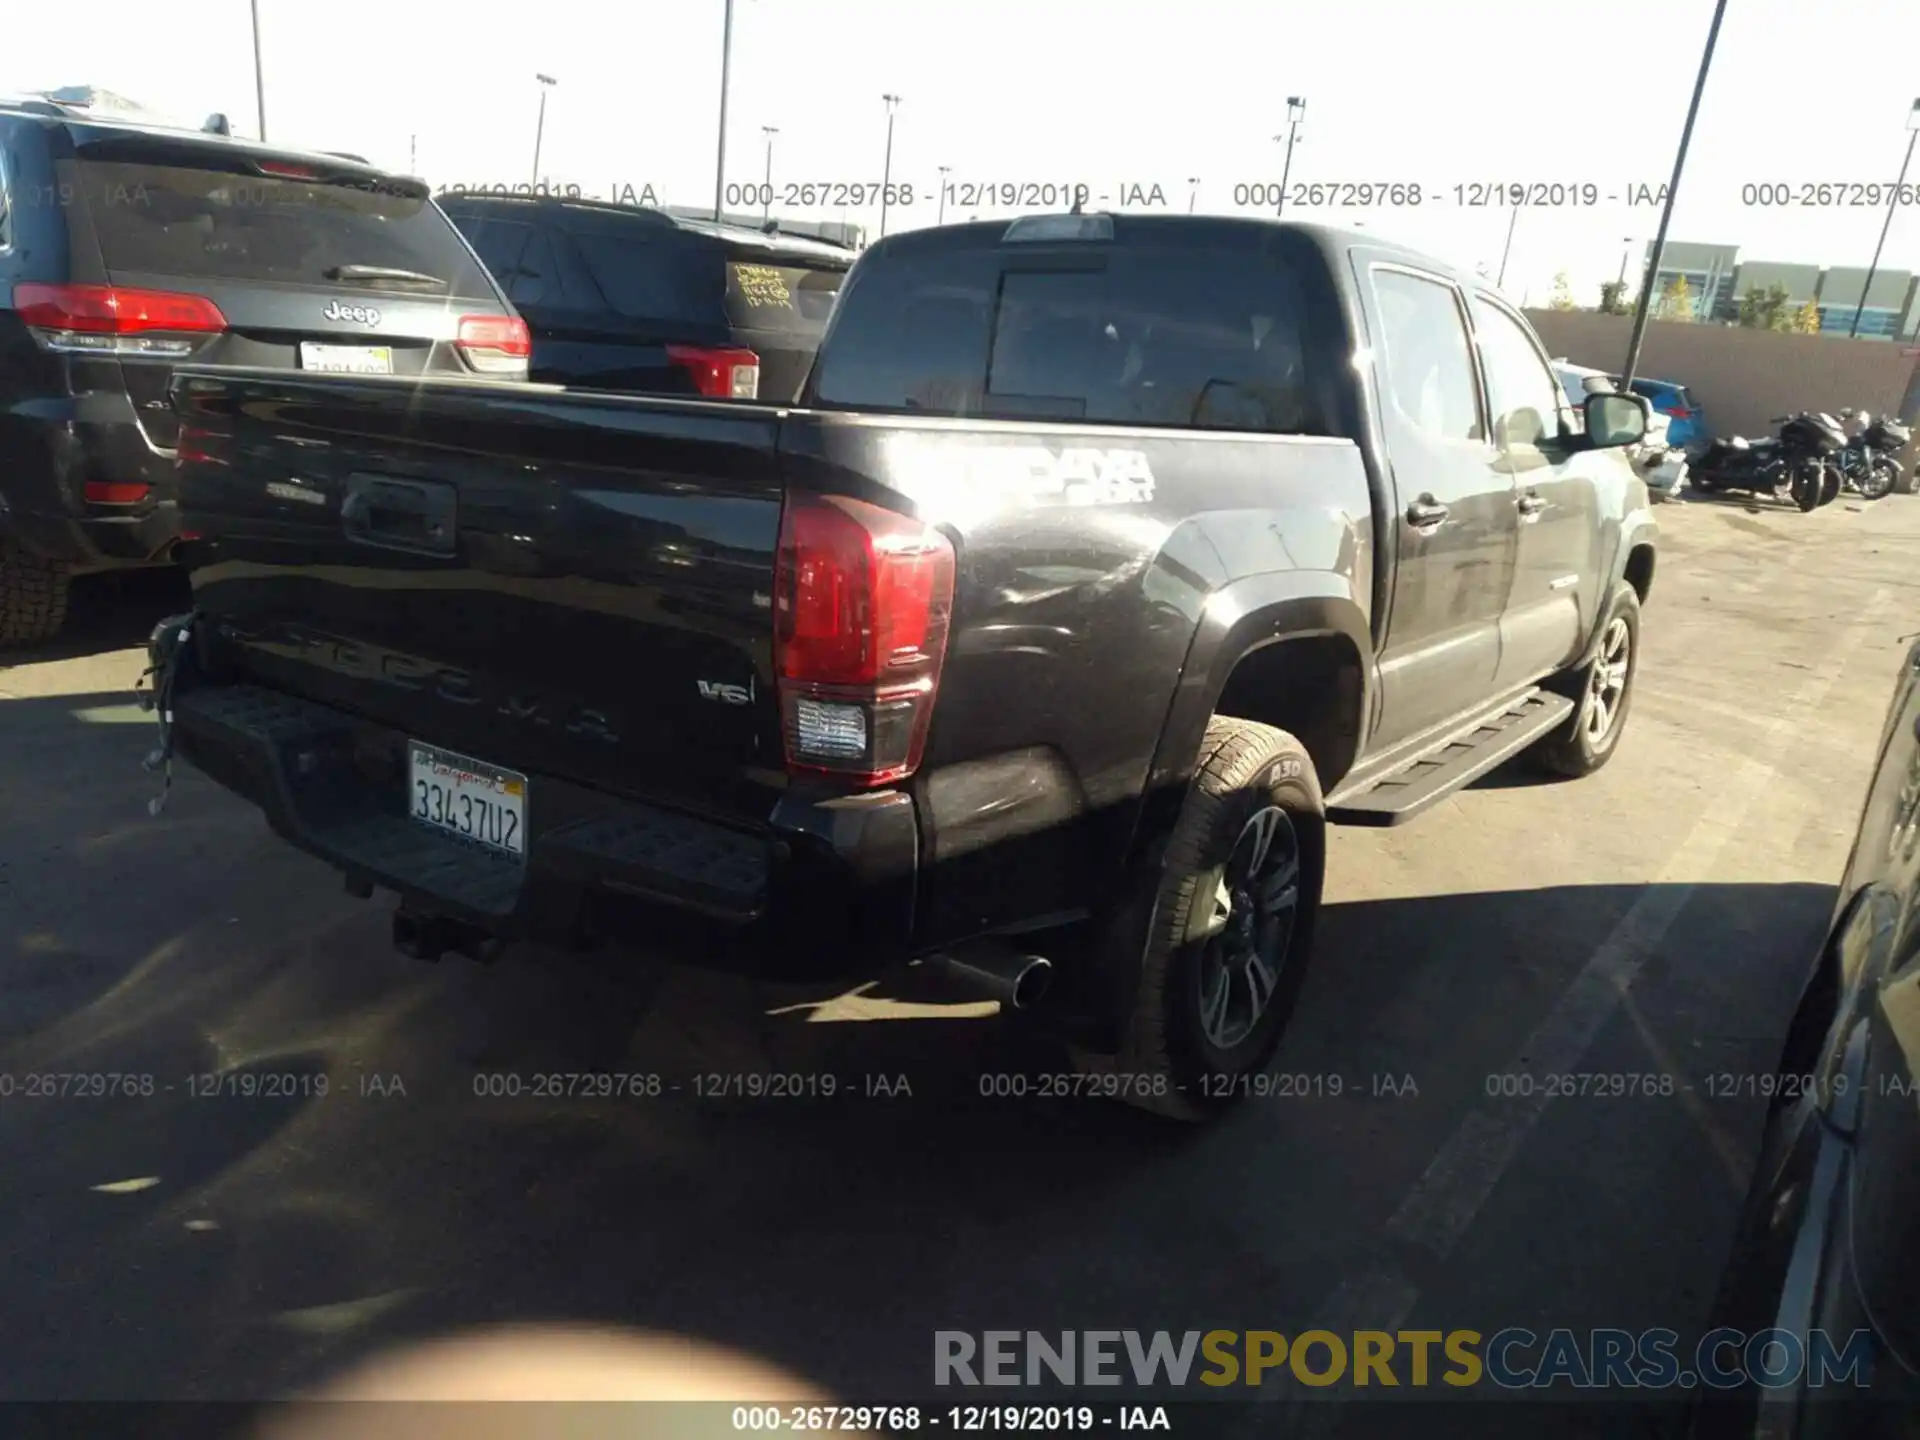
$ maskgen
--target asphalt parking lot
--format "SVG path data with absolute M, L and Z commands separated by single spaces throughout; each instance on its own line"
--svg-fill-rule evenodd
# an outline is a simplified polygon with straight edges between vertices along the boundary
M 1205 1132 L 1172 1127 L 1101 1101 L 982 1096 L 981 1074 L 1058 1068 L 1047 1048 L 979 1013 L 782 991 L 629 959 L 625 976 L 566 962 L 421 965 L 390 949 L 385 904 L 350 900 L 325 868 L 280 845 L 251 812 L 188 772 L 159 818 L 148 818 L 150 721 L 128 703 L 142 661 L 131 643 L 169 598 L 159 576 L 96 597 L 58 653 L 0 670 L 0 1073 L 154 1075 L 149 1097 L 0 1097 L 0 1399 L 262 1398 L 313 1382 L 348 1360 L 406 1338 L 510 1319 L 603 1321 L 712 1339 L 776 1362 L 852 1401 L 926 1394 L 935 1329 L 1169 1329 L 1699 1327 L 1706 1315 L 1759 1134 L 1763 1102 L 1718 1078 L 1766 1073 L 1835 896 L 1905 633 L 1919 629 L 1920 499 L 1815 513 L 1731 503 L 1668 504 L 1632 722 L 1614 765 L 1588 782 L 1548 783 L 1503 770 L 1402 831 L 1336 831 L 1316 968 L 1280 1063 L 1311 1095 L 1253 1101 Z M 618 1070 L 661 1075 L 681 1093 L 605 1100 L 478 1095 L 487 1075 Z M 1498 1076 L 1522 1071 L 1672 1076 L 1672 1094 L 1499 1101 Z M 695 1098 L 697 1073 L 830 1073 L 833 1098 Z M 196 1077 L 238 1066 L 292 1095 L 197 1094 Z M 1322 1432 L 1353 1420 L 1325 1405 L 1310 1420 Z

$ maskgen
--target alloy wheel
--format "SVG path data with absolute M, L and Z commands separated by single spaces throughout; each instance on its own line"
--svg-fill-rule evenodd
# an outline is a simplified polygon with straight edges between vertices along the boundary
M 1269 804 L 1246 821 L 1216 886 L 1205 944 L 1198 964 L 1199 1020 L 1207 1041 L 1220 1050 L 1230 1050 L 1246 1041 L 1268 1010 L 1289 957 L 1300 904 L 1301 854 L 1298 835 L 1285 809 Z
M 1599 653 L 1591 669 L 1586 699 L 1585 729 L 1590 744 L 1597 749 L 1605 742 L 1619 716 L 1628 683 L 1631 657 L 1632 635 L 1625 617 L 1615 617 L 1610 623 L 1603 637 Z

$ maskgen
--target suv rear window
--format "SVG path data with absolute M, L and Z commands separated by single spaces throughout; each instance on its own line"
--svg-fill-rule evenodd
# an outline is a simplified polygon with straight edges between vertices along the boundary
M 636 321 L 666 321 L 712 325 L 719 324 L 720 255 L 716 248 L 702 244 L 682 244 L 675 238 L 643 234 L 637 225 L 624 225 L 616 230 L 589 224 L 567 225 L 566 234 L 606 303 L 617 315 Z
M 760 331 L 797 332 L 817 337 L 823 331 L 846 274 L 840 269 L 820 269 L 742 261 L 727 261 L 726 308 L 728 321 L 737 328 Z
M 170 165 L 80 159 L 62 163 L 63 179 L 83 196 L 108 272 L 338 286 L 326 272 L 340 265 L 374 266 L 420 272 L 441 281 L 446 289 L 356 280 L 353 290 L 491 296 L 487 279 L 443 214 L 429 200 L 353 186 Z
M 1129 243 L 1050 258 L 997 249 L 899 255 L 864 267 L 847 294 L 819 362 L 814 390 L 821 405 L 973 417 L 1290 433 L 1324 433 L 1307 371 L 1299 278 L 1272 255 L 1215 251 L 1203 244 L 1180 246 Z

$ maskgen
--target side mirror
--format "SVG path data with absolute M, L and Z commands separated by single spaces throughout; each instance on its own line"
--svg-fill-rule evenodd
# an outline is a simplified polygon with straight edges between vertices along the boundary
M 1648 429 L 1646 402 L 1640 397 L 1615 393 L 1601 393 L 1588 395 L 1582 408 L 1589 448 L 1613 448 L 1631 445 L 1643 439 Z

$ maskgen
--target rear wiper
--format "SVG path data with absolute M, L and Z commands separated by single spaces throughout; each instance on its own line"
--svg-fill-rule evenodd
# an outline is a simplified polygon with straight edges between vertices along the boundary
M 324 272 L 326 278 L 339 281 L 386 281 L 400 283 L 431 285 L 445 289 L 447 282 L 439 277 L 411 270 L 373 265 L 348 264 L 333 266 Z

